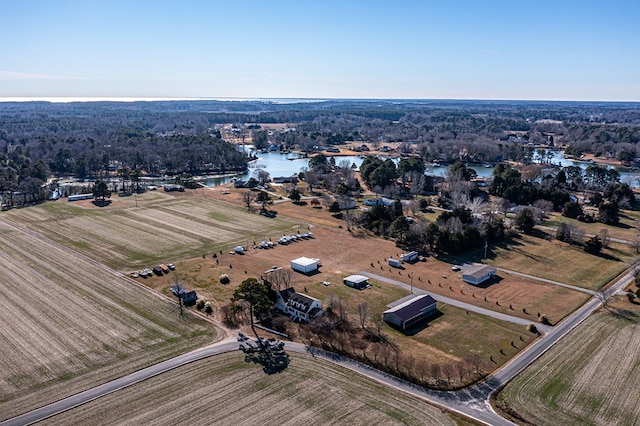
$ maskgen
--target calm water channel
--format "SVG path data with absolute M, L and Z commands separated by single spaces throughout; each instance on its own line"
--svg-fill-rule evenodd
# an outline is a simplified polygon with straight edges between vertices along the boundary
M 271 178 L 296 174 L 308 166 L 308 158 L 299 158 L 298 153 L 289 153 L 283 154 L 279 152 L 256 153 L 252 144 L 238 147 L 248 153 L 253 153 L 259 158 L 249 163 L 249 170 L 243 174 L 213 177 L 207 178 L 203 182 L 206 186 L 211 187 L 227 184 L 236 179 L 246 180 L 253 176 L 255 170 L 261 168 L 269 172 Z M 562 150 L 544 150 L 544 162 L 556 165 L 567 166 L 574 165 L 585 169 L 590 163 L 565 159 Z M 639 187 L 640 173 L 620 170 L 621 181 L 629 184 L 634 187 Z M 336 164 L 347 161 L 359 168 L 363 160 L 360 156 L 336 156 Z M 470 167 L 476 171 L 478 177 L 490 177 L 493 171 L 493 167 L 475 166 Z M 426 173 L 431 175 L 444 176 L 447 169 L 447 166 L 427 167 Z M 541 162 L 542 159 L 538 156 L 536 151 L 533 158 L 534 162 Z M 546 155 L 547 151 L 553 155 Z

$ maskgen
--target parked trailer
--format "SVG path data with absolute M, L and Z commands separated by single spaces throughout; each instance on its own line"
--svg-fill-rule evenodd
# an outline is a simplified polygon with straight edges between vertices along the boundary
M 83 200 L 92 199 L 94 198 L 93 194 L 78 194 L 74 195 L 70 195 L 68 198 L 68 202 Z
M 393 267 L 397 268 L 401 268 L 402 266 L 402 261 L 394 258 L 389 258 L 388 260 L 388 264 Z

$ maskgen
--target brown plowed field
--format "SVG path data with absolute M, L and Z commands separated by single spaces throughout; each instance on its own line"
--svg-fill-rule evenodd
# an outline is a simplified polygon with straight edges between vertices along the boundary
M 396 392 L 335 365 L 306 356 L 291 354 L 289 367 L 283 372 L 276 375 L 265 375 L 259 366 L 245 363 L 241 354 L 233 353 L 218 356 L 173 370 L 44 421 L 42 424 L 90 425 L 173 425 L 177 424 L 206 425 L 270 424 L 276 425 L 327 424 L 369 425 L 456 425 L 451 417 L 441 410 L 415 398 Z
M 621 298 L 611 305 L 612 311 L 603 310 L 589 318 L 568 336 L 550 350 L 505 388 L 499 395 L 499 401 L 506 401 L 509 406 L 531 423 L 543 425 L 548 424 L 637 425 L 640 417 L 640 396 L 637 377 L 640 372 L 640 307 L 630 304 L 625 298 Z
M 212 326 L 189 317 L 181 320 L 173 310 L 173 306 L 98 263 L 21 227 L 0 221 L 0 292 L 3 296 L 0 311 L 0 417 L 4 419 L 166 358 L 211 341 L 216 335 Z

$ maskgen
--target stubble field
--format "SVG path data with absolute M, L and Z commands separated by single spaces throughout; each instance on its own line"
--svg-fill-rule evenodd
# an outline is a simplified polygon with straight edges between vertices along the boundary
M 227 250 L 236 245 L 244 245 L 266 233 L 278 233 L 299 226 L 299 222 L 284 218 L 271 218 L 249 213 L 241 207 L 197 197 L 194 193 L 170 195 L 158 191 L 139 196 L 135 206 L 132 199 L 115 197 L 111 205 L 99 208 L 87 201 L 70 203 L 63 201 L 7 212 L 9 219 L 26 225 L 63 244 L 74 248 L 103 263 L 118 269 L 147 267 L 161 261 L 170 262 L 176 259 L 194 257 L 220 250 Z
M 499 402 L 505 402 L 522 417 L 535 424 L 592 425 L 637 425 L 640 417 L 640 395 L 637 378 L 640 371 L 640 354 L 637 349 L 640 344 L 640 308 L 621 297 L 617 302 L 611 304 L 612 311 L 602 310 L 591 317 L 509 384 L 499 395 Z
M 245 363 L 240 353 L 232 353 L 217 356 L 173 370 L 44 421 L 42 424 L 91 425 L 172 425 L 176 424 L 205 425 L 271 424 L 286 425 L 312 424 L 387 425 L 413 425 L 418 424 L 441 425 L 456 425 L 453 419 L 441 410 L 415 398 L 394 391 L 333 364 L 306 356 L 291 353 L 289 367 L 283 372 L 276 375 L 265 375 L 257 365 Z
M 133 283 L 114 271 L 22 227 L 0 221 L 0 292 L 3 296 L 0 313 L 0 419 L 5 419 L 130 372 L 202 345 L 215 339 L 216 331 L 212 325 L 190 317 L 180 319 L 170 304 Z

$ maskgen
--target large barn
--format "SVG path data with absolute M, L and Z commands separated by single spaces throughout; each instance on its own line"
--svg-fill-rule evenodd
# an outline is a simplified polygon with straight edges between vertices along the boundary
M 429 295 L 420 295 L 389 309 L 383 313 L 383 318 L 385 322 L 396 326 L 404 330 L 405 329 L 426 318 L 437 311 L 436 304 L 436 300 Z

